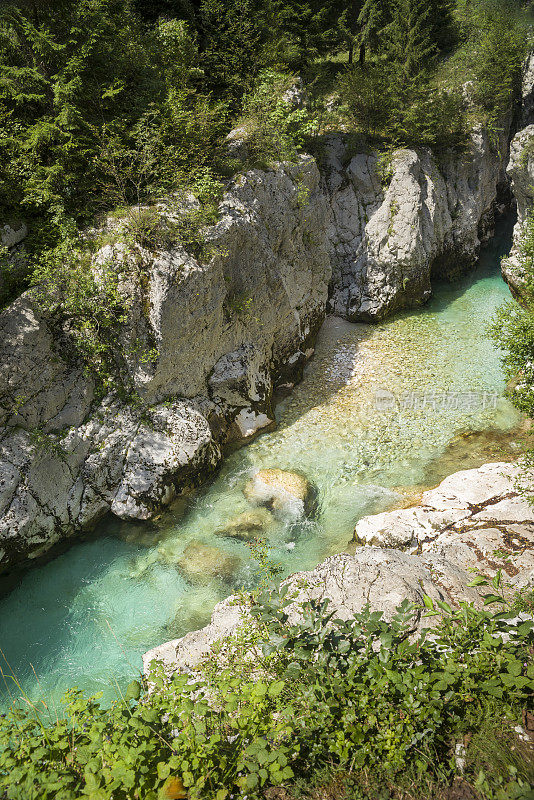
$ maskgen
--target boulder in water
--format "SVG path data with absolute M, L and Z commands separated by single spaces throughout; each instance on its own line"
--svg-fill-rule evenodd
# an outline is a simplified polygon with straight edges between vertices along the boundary
M 259 505 L 265 505 L 276 513 L 286 516 L 298 517 L 311 514 L 314 509 L 316 497 L 315 489 L 308 479 L 299 473 L 275 469 L 264 469 L 257 472 L 247 483 L 244 489 L 244 493 L 248 500 Z
M 247 511 L 240 514 L 230 520 L 225 526 L 219 528 L 214 532 L 218 535 L 226 536 L 243 540 L 248 541 L 254 538 L 259 532 L 264 530 L 273 520 L 271 513 L 266 508 L 260 508 L 253 511 Z
M 193 540 L 186 548 L 177 564 L 188 580 L 197 583 L 206 582 L 213 578 L 220 578 L 224 580 L 232 579 L 240 564 L 239 557 L 226 553 L 218 548 Z

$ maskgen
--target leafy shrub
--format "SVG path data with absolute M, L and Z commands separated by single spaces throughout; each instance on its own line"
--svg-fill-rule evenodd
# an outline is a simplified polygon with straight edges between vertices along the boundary
M 326 603 L 306 602 L 299 621 L 291 621 L 287 590 L 257 596 L 252 605 L 253 659 L 231 660 L 229 668 L 203 669 L 196 675 L 179 674 L 167 679 L 157 668 L 152 674 L 153 693 L 135 681 L 109 710 L 75 690 L 67 694 L 65 715 L 50 724 L 42 721 L 35 706 L 13 709 L 0 719 L 0 789 L 8 800 L 74 800 L 83 796 L 96 800 L 161 800 L 165 798 L 260 798 L 267 786 L 290 786 L 317 770 L 341 770 L 363 784 L 371 769 L 377 784 L 401 783 L 408 772 L 422 785 L 429 780 L 442 785 L 453 778 L 456 768 L 450 750 L 467 731 L 477 734 L 491 718 L 519 719 L 521 710 L 533 700 L 532 620 L 514 624 L 510 614 L 479 611 L 465 604 L 455 611 L 439 602 L 445 618 L 432 634 L 410 637 L 415 609 L 405 601 L 389 623 L 368 608 L 346 621 L 336 619 Z M 528 798 L 529 766 L 511 755 L 502 768 L 513 762 L 516 797 Z M 490 772 L 468 776 L 488 785 L 488 791 L 510 782 L 510 774 L 496 777 Z M 435 613 L 431 600 L 426 600 L 430 614 Z M 232 651 L 232 640 L 224 645 Z
M 502 361 L 507 379 L 511 382 L 509 395 L 514 405 L 529 416 L 534 418 L 534 211 L 530 211 L 514 254 L 513 272 L 517 275 L 523 306 L 513 302 L 506 303 L 496 312 L 490 328 L 490 332 L 495 342 L 503 351 Z
M 253 163 L 268 164 L 274 161 L 295 160 L 307 137 L 316 132 L 316 123 L 312 115 L 304 108 L 297 106 L 293 108 L 287 94 L 295 85 L 296 79 L 294 75 L 273 70 L 265 70 L 260 73 L 257 85 L 253 91 L 244 98 L 243 116 L 239 123 L 246 133 L 246 146 L 249 161 Z
M 74 234 L 65 236 L 57 246 L 50 250 L 42 252 L 33 272 L 32 300 L 40 312 L 45 315 L 50 325 L 55 328 L 63 341 L 71 343 L 76 358 L 81 358 L 87 369 L 105 386 L 110 382 L 114 361 L 113 347 L 118 327 L 125 317 L 126 310 L 125 301 L 119 291 L 119 275 L 117 265 L 110 261 L 102 261 L 96 266 L 86 243 L 82 241 Z

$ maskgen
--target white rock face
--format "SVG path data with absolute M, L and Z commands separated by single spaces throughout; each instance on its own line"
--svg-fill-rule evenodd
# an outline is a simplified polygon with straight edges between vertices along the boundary
M 514 230 L 514 243 L 510 256 L 502 261 L 502 275 L 516 298 L 521 302 L 524 279 L 517 256 L 517 249 L 524 231 L 528 213 L 534 203 L 534 52 L 526 60 L 523 67 L 522 88 L 522 98 L 518 131 L 511 141 L 507 174 L 513 194 L 517 204 L 517 220 Z
M 502 273 L 512 292 L 517 298 L 521 299 L 524 277 L 517 256 L 517 249 L 524 232 L 528 214 L 534 204 L 534 124 L 530 124 L 522 130 L 513 138 L 510 148 L 510 158 L 507 173 L 511 183 L 512 191 L 517 202 L 517 212 L 518 216 L 514 231 L 514 246 L 509 257 L 502 261 Z
M 294 616 L 298 614 L 298 603 L 309 599 L 330 600 L 329 609 L 341 618 L 349 618 L 368 604 L 388 618 L 405 598 L 422 605 L 424 594 L 455 606 L 462 600 L 481 604 L 480 592 L 485 593 L 487 588 L 469 588 L 473 575 L 468 569 L 473 567 L 485 574 L 493 575 L 501 567 L 512 590 L 531 585 L 534 578 L 534 508 L 526 503 L 515 487 L 518 469 L 507 463 L 492 463 L 475 470 L 459 472 L 446 479 L 439 487 L 424 494 L 422 505 L 415 508 L 375 515 L 361 520 L 356 529 L 359 539 L 372 544 L 360 546 L 354 555 L 343 554 L 332 557 L 312 571 L 295 574 L 288 579 L 289 591 L 295 598 Z M 239 606 L 237 598 L 229 598 L 216 606 L 209 626 L 151 650 L 143 656 L 145 673 L 153 660 L 162 662 L 168 673 L 198 665 L 214 643 L 234 633 L 247 613 Z M 419 626 L 431 624 L 420 616 Z
M 330 140 L 326 155 L 326 184 L 330 197 L 332 218 L 329 230 L 332 256 L 333 278 L 332 309 L 339 315 L 353 321 L 379 319 L 397 309 L 424 303 L 431 296 L 431 278 L 433 274 L 452 277 L 468 270 L 476 260 L 481 243 L 492 229 L 494 207 L 498 185 L 505 180 L 503 161 L 507 148 L 507 136 L 503 133 L 497 149 L 492 146 L 486 133 L 479 128 L 472 133 L 468 152 L 461 156 L 449 154 L 438 164 L 429 151 L 398 150 L 393 155 L 389 166 L 390 176 L 382 184 L 378 154 L 349 156 L 341 139 Z
M 250 436 L 272 422 L 272 381 L 298 377 L 308 357 L 310 344 L 324 317 L 331 274 L 326 234 L 311 248 L 307 237 L 312 230 L 320 230 L 329 209 L 315 161 L 307 156 L 299 165 L 284 165 L 270 173 L 251 172 L 223 199 L 221 220 L 210 233 L 220 252 L 206 264 L 196 261 L 179 247 L 156 255 L 143 253 L 147 267 L 143 288 L 130 278 L 124 285 L 130 299 L 129 316 L 119 344 L 127 380 L 143 401 L 129 406 L 112 395 L 97 403 L 94 384 L 32 307 L 29 295 L 22 296 L 0 315 L 0 570 L 40 555 L 59 540 L 91 526 L 108 510 L 125 519 L 148 519 L 182 487 L 202 480 L 220 462 L 222 445 L 227 439 Z M 106 257 L 121 258 L 119 249 L 107 248 Z M 152 352 L 149 359 L 138 358 L 142 349 Z
M 354 540 L 358 543 L 397 548 L 413 553 L 437 553 L 464 566 L 494 570 L 500 559 L 494 556 L 495 552 L 510 553 L 511 561 L 502 564 L 504 571 L 511 575 L 534 570 L 534 509 L 517 489 L 521 471 L 514 465 L 498 462 L 485 465 L 478 469 L 463 471 L 447 477 L 438 488 L 424 493 L 421 506 L 384 513 L 364 518 L 355 527 Z

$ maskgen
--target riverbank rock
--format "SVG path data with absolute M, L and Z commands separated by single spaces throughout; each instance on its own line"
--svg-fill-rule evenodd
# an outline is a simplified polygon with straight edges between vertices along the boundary
M 480 126 L 471 132 L 469 147 L 463 154 L 450 153 L 437 163 L 429 149 L 399 149 L 388 159 L 378 152 L 351 155 L 349 144 L 339 137 L 333 137 L 326 143 L 324 172 L 332 214 L 329 230 L 333 276 L 330 306 L 335 313 L 352 321 L 376 321 L 401 308 L 416 307 L 431 297 L 431 278 L 453 278 L 469 270 L 477 260 L 481 244 L 492 234 L 498 188 L 506 182 L 505 167 L 508 143 L 508 131 L 502 131 L 497 148 L 493 147 L 490 135 Z
M 255 538 L 269 526 L 273 521 L 272 514 L 266 509 L 260 508 L 253 511 L 247 511 L 240 514 L 230 520 L 226 525 L 215 530 L 216 535 L 227 536 L 245 541 L 249 541 Z
M 510 158 L 507 170 L 513 193 L 517 203 L 517 220 L 514 230 L 514 245 L 508 258 L 502 260 L 502 273 L 514 296 L 521 302 L 525 286 L 525 277 L 517 256 L 517 252 L 524 234 L 529 213 L 534 203 L 534 124 L 530 124 L 515 136 L 510 147 Z
M 272 509 L 275 514 L 297 518 L 313 513 L 316 497 L 316 491 L 308 479 L 298 473 L 276 469 L 264 469 L 257 472 L 246 484 L 244 490 L 245 497 L 251 502 L 260 505 L 264 505 Z
M 218 548 L 193 541 L 187 546 L 178 562 L 179 568 L 189 580 L 195 583 L 206 582 L 213 578 L 218 578 L 229 581 L 235 574 L 240 564 L 240 560 L 238 556 L 226 553 Z
M 486 587 L 469 587 L 473 577 L 472 568 L 490 576 L 502 568 L 509 593 L 534 584 L 534 511 L 517 490 L 518 467 L 507 463 L 495 463 L 450 476 L 436 488 L 423 494 L 423 504 L 416 508 L 379 514 L 363 519 L 358 526 L 359 533 L 389 546 L 360 546 L 354 555 L 344 554 L 331 557 L 312 571 L 294 574 L 285 582 L 294 601 L 290 621 L 298 616 L 298 604 L 307 600 L 330 600 L 329 610 L 342 618 L 348 618 L 368 605 L 390 619 L 397 607 L 405 598 L 422 606 L 424 594 L 457 607 L 462 600 L 482 605 Z M 199 665 L 214 643 L 234 633 L 248 614 L 237 598 L 230 598 L 215 606 L 210 625 L 154 649 L 142 656 L 146 673 L 152 660 L 161 661 L 168 673 Z M 421 628 L 433 624 L 421 615 L 416 621 Z M 394 549 L 400 545 L 413 551 Z
M 437 488 L 423 493 L 420 506 L 369 516 L 359 521 L 355 528 L 354 539 L 357 543 L 397 548 L 413 553 L 437 553 L 461 567 L 493 572 L 500 567 L 509 577 L 534 571 L 534 508 L 518 487 L 525 479 L 517 465 L 498 461 L 476 469 L 459 472 L 446 478 Z

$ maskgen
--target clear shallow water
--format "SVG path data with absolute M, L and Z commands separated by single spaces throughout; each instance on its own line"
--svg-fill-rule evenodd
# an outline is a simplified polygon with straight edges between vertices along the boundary
M 449 472 L 501 457 L 501 447 L 509 456 L 519 418 L 502 395 L 504 388 L 498 355 L 484 331 L 494 309 L 510 296 L 498 270 L 499 257 L 510 245 L 505 235 L 483 255 L 478 271 L 460 283 L 436 287 L 435 298 L 424 309 L 404 314 L 379 326 L 352 325 L 334 317 L 327 320 L 320 334 L 315 355 L 302 382 L 277 408 L 278 428 L 229 456 L 215 481 L 150 525 L 128 524 L 111 519 L 101 526 L 98 539 L 76 545 L 49 563 L 25 574 L 17 586 L 0 599 L 0 646 L 4 654 L 3 672 L 13 673 L 32 700 L 44 696 L 57 702 L 64 690 L 75 685 L 92 693 L 102 690 L 107 701 L 141 668 L 141 654 L 150 647 L 207 623 L 215 602 L 240 588 L 254 585 L 257 566 L 246 543 L 214 533 L 236 515 L 251 509 L 242 491 L 249 474 L 260 468 L 274 467 L 302 472 L 316 485 L 319 495 L 318 513 L 312 521 L 272 520 L 263 533 L 269 543 L 271 560 L 280 564 L 284 574 L 312 568 L 328 555 L 345 550 L 357 519 L 398 504 L 403 494 L 437 482 Z M 232 574 L 225 580 L 188 581 L 177 563 L 190 542 L 199 542 L 234 556 Z M 0 697 L 4 704 L 21 693 L 8 677 Z

